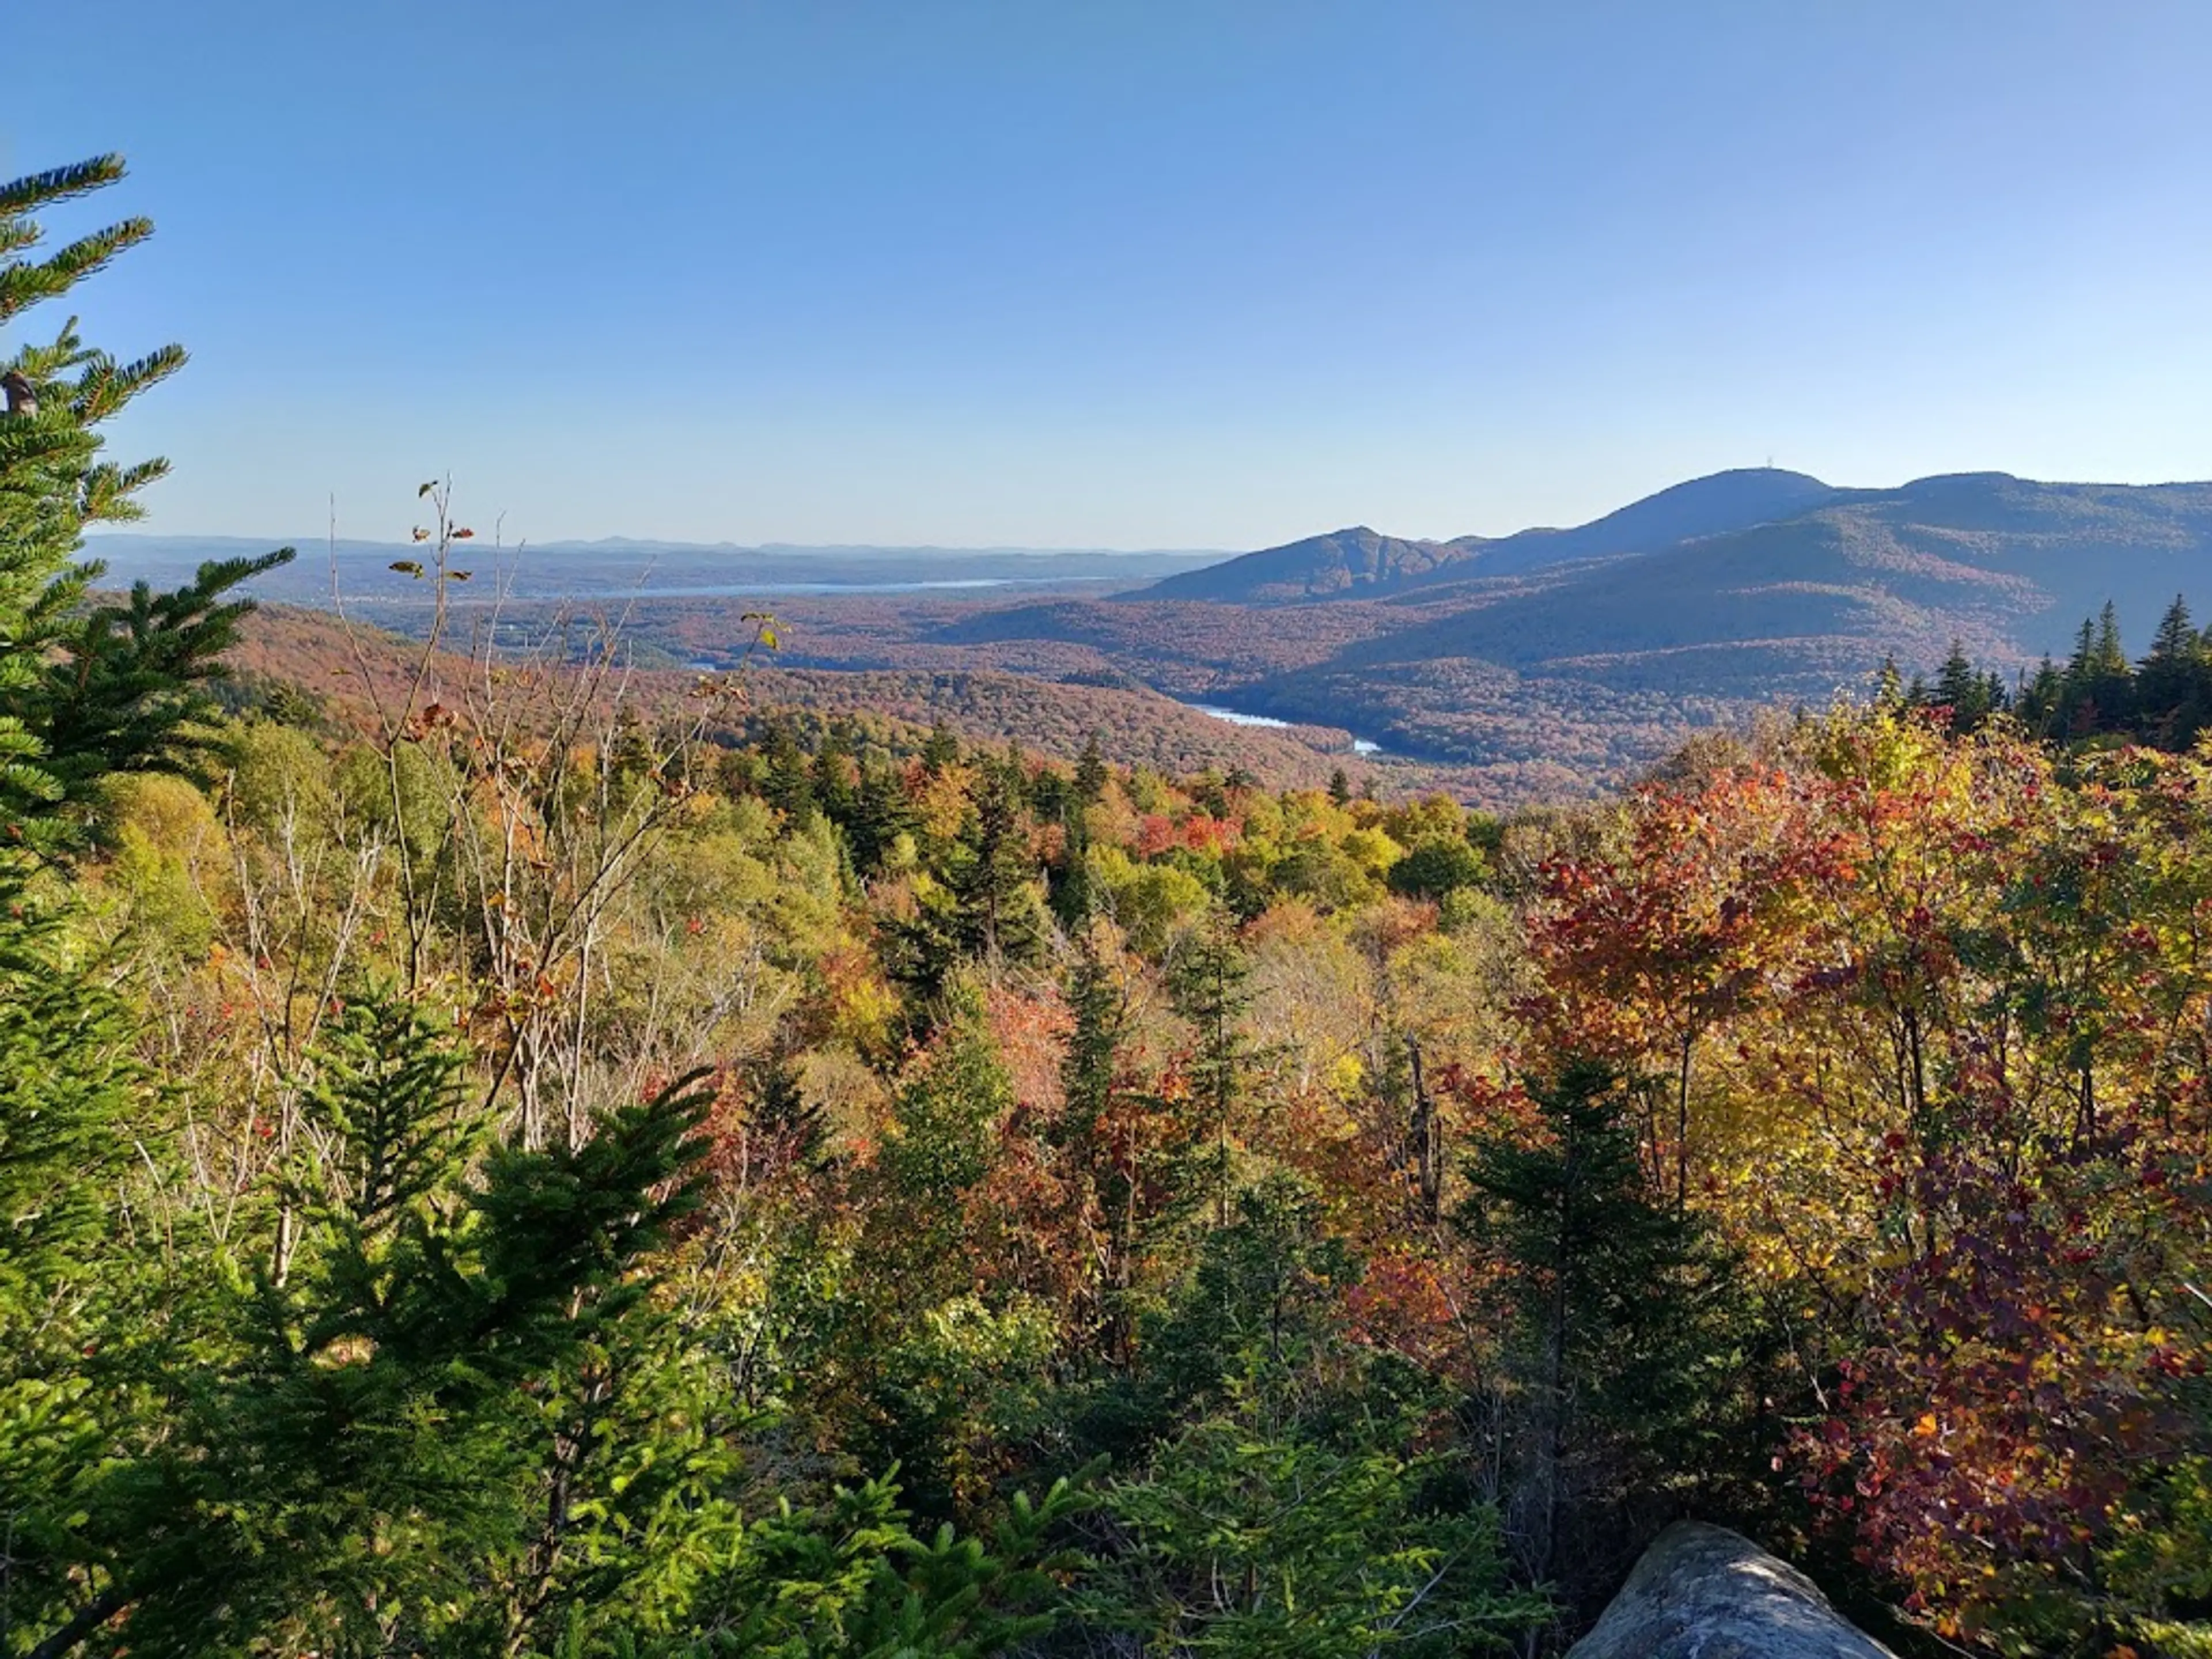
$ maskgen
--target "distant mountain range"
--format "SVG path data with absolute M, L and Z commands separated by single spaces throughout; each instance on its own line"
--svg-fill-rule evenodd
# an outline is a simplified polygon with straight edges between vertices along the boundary
M 2212 483 L 2135 486 L 2039 483 L 1998 473 L 1933 476 L 1889 490 L 1836 488 L 1800 472 L 1748 468 L 1681 483 L 1581 527 L 1440 542 L 1402 540 L 1362 528 L 1320 536 L 1167 578 L 1125 599 L 1280 605 L 1370 599 L 1425 606 L 1455 600 L 1464 605 L 1357 647 L 1350 659 L 1373 664 L 1468 656 L 1518 668 L 1571 664 L 1648 680 L 1634 665 L 1668 659 L 1658 679 L 1730 692 L 1772 680 L 1777 653 L 1819 675 L 1894 651 L 1905 660 L 1942 650 L 1954 635 L 1999 659 L 2063 651 L 2081 617 L 2114 601 L 2135 638 L 2143 639 L 2176 592 L 2192 592 L 2212 610 Z
M 458 562 L 488 575 L 496 570 L 507 592 L 514 597 L 554 599 L 651 594 L 755 595 L 795 591 L 920 588 L 939 586 L 1127 586 L 1218 562 L 1227 556 L 1215 550 L 1120 552 L 1109 550 L 905 546 L 698 544 L 617 538 L 594 541 L 562 541 L 497 549 L 477 538 L 456 545 Z M 290 538 L 301 555 L 293 565 L 258 580 L 256 596 L 284 603 L 328 604 L 335 561 L 339 590 L 351 603 L 407 605 L 422 599 L 425 590 L 388 568 L 393 560 L 421 558 L 417 544 L 318 538 Z M 288 540 L 113 532 L 87 538 L 88 555 L 107 562 L 112 580 L 173 582 L 186 579 L 203 561 L 262 553 Z
M 1442 542 L 1404 539 L 1358 526 L 1249 554 L 1156 583 L 1147 596 L 1242 603 L 1279 603 L 1344 597 L 1368 597 L 1470 575 L 1510 574 L 1577 559 L 1658 550 L 1680 541 L 1747 527 L 1809 509 L 1845 493 L 1807 475 L 1774 469 L 1730 471 L 1674 486 L 1576 529 L 1536 528 L 1496 538 L 1471 535 Z

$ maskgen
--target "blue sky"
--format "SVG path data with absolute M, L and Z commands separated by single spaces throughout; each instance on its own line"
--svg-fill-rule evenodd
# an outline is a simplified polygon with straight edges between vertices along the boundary
M 148 528 L 181 532 L 319 533 L 334 495 L 342 534 L 404 535 L 421 479 L 449 471 L 467 515 L 538 540 L 611 534 L 702 539 L 1248 548 L 1352 522 L 1436 537 L 1581 520 L 1687 476 L 1767 460 L 1856 484 L 1968 468 L 2129 482 L 2212 476 L 2212 120 L 2205 108 L 2212 6 L 1863 0 L 1615 4 L 1166 0 L 622 4 L 70 0 L 13 15 L 0 167 L 15 173 L 114 148 L 132 179 L 52 222 L 58 232 L 126 210 L 155 217 L 157 239 L 80 292 L 88 335 L 118 352 L 180 339 L 194 364 L 118 426 L 118 448 L 171 456 Z

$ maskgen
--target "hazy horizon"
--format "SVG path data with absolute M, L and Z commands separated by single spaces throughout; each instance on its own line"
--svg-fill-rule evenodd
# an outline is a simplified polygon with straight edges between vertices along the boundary
M 1281 543 L 1215 546 L 1113 546 L 1102 544 L 1032 543 L 962 544 L 902 540 L 743 541 L 726 537 L 709 539 L 631 535 L 617 532 L 586 538 L 567 537 L 493 543 L 486 532 L 479 544 L 554 552 L 629 547 L 693 551 L 776 554 L 1197 556 L 1229 556 L 1360 527 L 1404 539 L 1443 542 L 1473 537 L 1502 540 L 1516 533 L 1578 528 L 1678 484 L 1719 476 L 1705 472 L 1674 481 L 1647 495 L 1601 507 L 1586 519 L 1555 524 L 1528 524 L 1434 536 L 1409 536 L 1387 523 L 1366 520 L 1310 527 Z M 102 530 L 87 537 L 88 544 L 145 542 L 234 542 L 249 545 L 294 544 L 307 553 L 331 544 L 331 533 L 264 535 L 234 530 L 172 531 L 142 524 Z M 2025 483 L 2133 489 L 2182 487 L 2212 483 L 2212 468 L 2207 477 L 2141 479 L 2031 477 L 2001 467 L 1966 473 L 1927 474 L 1887 483 L 1839 482 L 1815 472 L 1803 474 L 1837 489 L 1873 494 L 1892 492 L 1946 476 L 2004 476 Z M 414 544 L 407 533 L 382 538 L 338 534 L 339 546 L 388 548 Z

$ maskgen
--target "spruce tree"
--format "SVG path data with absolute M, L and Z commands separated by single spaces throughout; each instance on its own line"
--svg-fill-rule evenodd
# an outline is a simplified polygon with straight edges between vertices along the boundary
M 1183 938 L 1170 970 L 1170 990 L 1176 1010 L 1194 1029 L 1195 1042 L 1188 1068 L 1193 1098 L 1202 1117 L 1200 1138 L 1211 1143 L 1217 1227 L 1226 1227 L 1229 1220 L 1232 1150 L 1249 1056 L 1239 1021 L 1249 1001 L 1249 964 L 1237 937 L 1234 916 L 1218 904 Z
M 2066 666 L 2066 677 L 2069 684 L 2086 684 L 2096 672 L 2097 642 L 2094 619 L 2085 617 L 2076 630 L 2074 648 Z
M 1071 1198 L 1079 1229 L 1095 1237 L 1094 1349 L 1110 1364 L 1126 1366 L 1131 1356 L 1133 1283 L 1140 1229 L 1150 1216 L 1158 1178 L 1128 1105 L 1132 1085 L 1124 1070 L 1129 1011 L 1126 994 L 1090 931 L 1079 937 L 1077 960 L 1065 992 L 1073 1023 L 1060 1067 L 1065 1107 L 1055 1139 L 1067 1164 Z
M 960 758 L 960 748 L 957 738 L 943 718 L 939 717 L 934 723 L 921 752 L 921 760 L 926 769 L 934 775 L 957 763 Z
M 849 829 L 858 806 L 854 759 L 857 734 L 849 720 L 840 716 L 829 720 L 813 760 L 811 779 L 813 798 L 818 808 L 842 829 Z
M 2138 734 L 2149 742 L 2177 749 L 2188 748 L 2206 723 L 2208 706 L 2212 699 L 2212 669 L 2184 597 L 2178 594 L 2163 617 L 2136 679 Z
M 85 805 L 112 772 L 189 765 L 209 687 L 246 608 L 229 591 L 289 554 L 203 566 L 192 586 L 160 597 L 142 585 L 123 605 L 89 599 L 100 567 L 76 560 L 86 526 L 135 517 L 137 493 L 166 471 L 160 460 L 124 466 L 102 459 L 99 427 L 185 361 L 173 345 L 126 363 L 84 345 L 73 319 L 44 343 L 15 343 L 0 368 L 11 410 L 0 416 L 0 1619 L 35 1652 L 71 1650 L 120 1605 L 104 1577 L 107 1547 L 131 1535 L 116 1492 L 145 1476 L 142 1455 L 165 1437 L 159 1387 L 133 1371 L 155 1323 L 144 1299 L 162 1263 L 126 1237 L 120 1171 L 165 1147 L 154 1091 L 133 1053 L 136 1030 L 107 974 L 70 945 L 66 895 L 32 884 L 35 863 L 74 851 Z M 40 258 L 37 211 L 115 183 L 124 168 L 112 155 L 0 185 L 0 325 L 13 325 L 151 234 L 146 220 L 126 218 Z
M 1875 701 L 1877 707 L 1886 710 L 1894 710 L 1901 707 L 1905 700 L 1905 685 L 1901 672 L 1893 653 L 1885 656 L 1877 676 Z
M 2108 599 L 2100 613 L 2092 653 L 2092 672 L 2101 677 L 2124 677 L 2130 672 L 2125 653 L 2115 603 Z
M 2149 661 L 2182 661 L 2196 655 L 2198 638 L 2185 595 L 2177 593 L 2156 629 L 2148 658 Z
M 1960 641 L 1954 637 L 1929 699 L 1931 705 L 1949 710 L 1949 727 L 1954 734 L 1972 732 L 1982 725 L 1992 710 L 1988 679 L 1976 671 Z
M 987 759 L 978 763 L 970 793 L 970 810 L 951 856 L 945 880 L 953 899 L 955 939 L 962 954 L 986 960 L 1027 961 L 1042 948 L 1048 926 L 1036 888 L 1017 762 L 994 763 Z
M 813 767 L 789 715 L 781 715 L 771 723 L 765 748 L 762 794 L 784 815 L 788 824 L 796 830 L 812 824 L 817 814 Z
M 125 466 L 102 459 L 98 427 L 184 364 L 185 352 L 173 344 L 125 363 L 84 344 L 72 319 L 44 343 L 17 343 L 4 369 L 21 409 L 0 417 L 0 836 L 51 852 L 68 841 L 68 811 L 113 772 L 188 764 L 195 721 L 211 712 L 206 690 L 249 606 L 230 596 L 242 581 L 292 556 L 289 552 L 203 564 L 191 586 L 158 597 L 142 583 L 125 603 L 87 603 L 103 567 L 76 559 L 87 526 L 138 517 L 137 493 L 167 471 L 158 459 Z M 0 185 L 0 326 L 15 324 L 31 307 L 57 298 L 152 234 L 149 221 L 130 217 L 68 244 L 43 259 L 29 257 L 44 236 L 32 214 L 120 180 L 121 159 L 106 156 Z
M 903 836 L 910 836 L 919 825 L 919 817 L 908 793 L 903 778 L 897 768 L 864 757 L 860 763 L 855 799 L 847 833 L 855 867 L 864 876 L 878 871 Z
M 68 1538 L 75 1573 L 41 1602 L 16 1595 L 12 1616 L 48 1633 L 36 1652 L 71 1650 L 69 1637 L 127 1613 L 130 1651 L 154 1659 L 261 1651 L 518 1653 L 544 1650 L 584 1595 L 619 1593 L 624 1534 L 641 1523 L 629 1490 L 657 1436 L 687 1433 L 651 1395 L 659 1327 L 645 1268 L 693 1205 L 697 1127 L 708 1097 L 687 1076 L 654 1099 L 609 1114 L 584 1146 L 526 1152 L 499 1146 L 440 1019 L 392 996 L 371 994 L 348 1006 L 319 1056 L 301 1153 L 288 1163 L 273 1250 L 252 1268 L 190 1287 L 165 1332 L 117 1339 L 167 1416 L 134 1445 L 113 1436 L 94 1474 L 54 1492 L 43 1534 Z M 648 1480 L 635 1498 L 669 1495 Z
M 2058 714 L 2063 693 L 2063 674 L 2047 653 L 2021 685 L 2016 700 L 2019 716 L 2028 729 L 2039 736 L 2048 736 Z
M 1074 794 L 1080 805 L 1086 806 L 1095 804 L 1102 798 L 1109 775 L 1106 761 L 1097 733 L 1093 732 L 1087 738 L 1079 758 L 1073 776 Z
M 1516 1488 L 1513 1517 L 1536 1578 L 1565 1573 L 1571 1564 L 1596 1565 L 1623 1504 L 1668 1504 L 1668 1495 L 1703 1474 L 1741 1462 L 1744 1444 L 1725 1451 L 1742 1358 L 1727 1264 L 1697 1220 L 1652 1185 L 1641 1158 L 1632 1088 L 1615 1070 L 1591 1060 L 1571 1060 L 1526 1086 L 1543 1129 L 1538 1138 L 1508 1130 L 1481 1138 L 1467 1168 L 1471 1191 L 1461 1223 L 1501 1261 L 1513 1329 L 1510 1367 L 1516 1410 L 1505 1456 Z

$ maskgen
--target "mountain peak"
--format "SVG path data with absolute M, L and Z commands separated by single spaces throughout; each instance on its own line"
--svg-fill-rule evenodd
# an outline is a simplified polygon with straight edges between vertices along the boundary
M 1654 551 L 1686 539 L 1740 530 L 1810 510 L 1844 494 L 1809 475 L 1764 466 L 1726 471 L 1678 483 L 1586 525 L 1570 529 L 1530 529 L 1497 540 L 1468 535 L 1446 543 L 1394 538 L 1362 524 L 1247 555 L 1200 570 L 1180 574 L 1146 590 L 1146 597 L 1267 604 L 1365 596 L 1478 575 L 1507 574 L 1574 560 Z
M 1174 575 L 1143 592 L 1146 598 L 1279 603 L 1367 595 L 1392 589 L 1459 560 L 1460 551 L 1435 542 L 1390 537 L 1362 524 L 1243 556 L 1221 564 Z
M 1738 531 L 1808 512 L 1845 493 L 1810 475 L 1771 467 L 1731 469 L 1693 478 L 1661 490 L 1572 530 L 1530 530 L 1481 546 L 1475 568 L 1484 575 L 1510 574 L 1572 560 L 1651 552 L 1684 540 Z

